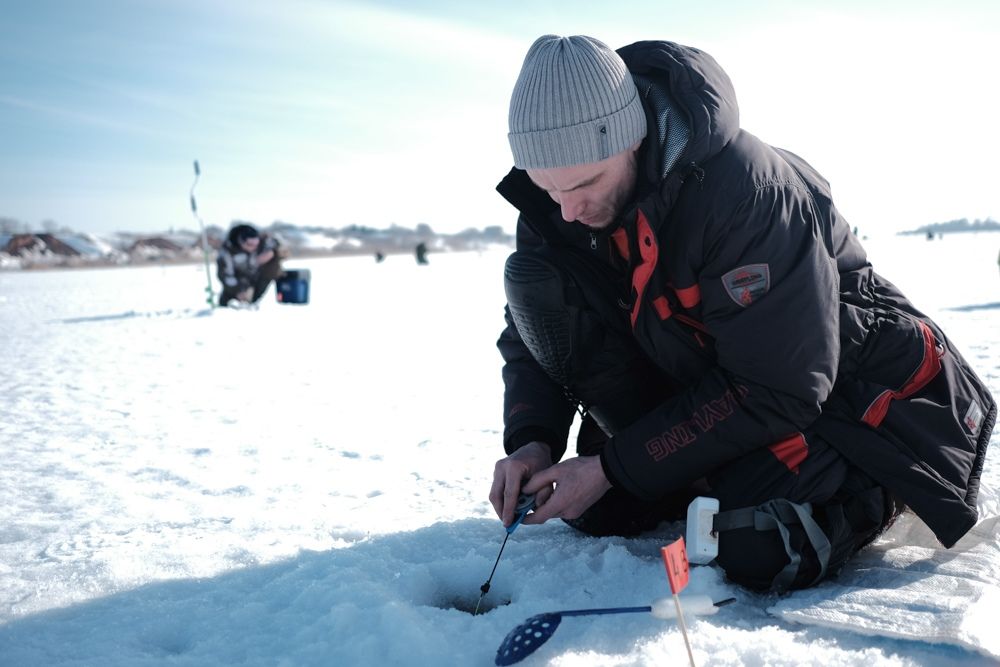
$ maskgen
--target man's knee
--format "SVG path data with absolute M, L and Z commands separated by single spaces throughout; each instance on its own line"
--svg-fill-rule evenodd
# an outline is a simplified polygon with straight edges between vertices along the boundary
M 505 288 L 511 316 L 525 345 L 548 376 L 592 412 L 606 433 L 611 434 L 631 423 L 674 391 L 671 382 L 642 352 L 626 325 L 627 320 L 615 294 L 617 281 L 599 261 L 570 252 L 549 249 L 515 252 L 508 259 L 505 268 Z
M 788 526 L 788 546 L 796 553 L 799 561 L 786 582 L 775 581 L 793 563 L 788 548 L 777 530 L 755 530 L 752 526 L 733 530 L 720 534 L 719 551 L 716 562 L 723 570 L 729 580 L 755 591 L 777 591 L 807 587 L 816 582 L 821 570 L 821 564 L 816 550 L 811 546 L 801 526 Z
M 813 508 L 806 514 L 776 516 L 772 525 L 749 525 L 722 531 L 719 536 L 719 554 L 716 561 L 730 580 L 753 590 L 778 592 L 809 587 L 838 572 L 856 552 L 874 540 L 896 517 L 901 509 L 881 487 L 875 486 L 851 496 Z M 801 508 L 808 507 L 785 501 L 771 501 Z
M 562 386 L 569 386 L 577 374 L 577 349 L 581 343 L 578 330 L 579 308 L 568 304 L 566 278 L 558 266 L 540 253 L 517 251 L 507 259 L 504 273 L 505 289 L 509 311 L 521 338 L 532 355 L 549 377 Z
M 258 268 L 257 280 L 266 283 L 274 280 L 281 275 L 282 271 L 281 259 L 277 253 L 270 260 Z

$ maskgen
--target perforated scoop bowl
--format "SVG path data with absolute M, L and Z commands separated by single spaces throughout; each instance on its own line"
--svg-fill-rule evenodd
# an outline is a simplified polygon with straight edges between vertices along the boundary
M 674 598 L 662 598 L 647 606 L 587 609 L 550 612 L 532 616 L 512 630 L 504 639 L 496 653 L 495 664 L 501 666 L 515 664 L 535 651 L 551 637 L 558 627 L 563 617 L 571 616 L 602 615 L 634 613 L 650 613 L 657 618 L 666 619 L 676 618 L 677 605 Z M 736 598 L 730 598 L 714 603 L 708 595 L 684 596 L 685 604 L 685 614 L 698 615 L 712 615 L 721 607 L 734 602 Z
M 549 639 L 558 627 L 563 617 L 571 616 L 597 615 L 648 612 L 652 610 L 651 606 L 634 607 L 587 609 L 544 613 L 531 617 L 511 631 L 506 637 L 498 649 L 495 661 L 496 665 L 509 665 L 518 662 L 533 652 Z
M 495 664 L 499 666 L 513 665 L 532 653 L 549 639 L 558 627 L 562 619 L 562 614 L 557 612 L 535 615 L 513 629 L 505 638 L 497 650 Z

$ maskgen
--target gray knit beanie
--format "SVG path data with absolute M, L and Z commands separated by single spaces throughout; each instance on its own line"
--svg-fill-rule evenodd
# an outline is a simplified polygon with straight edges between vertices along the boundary
M 620 56 L 600 41 L 586 36 L 563 37 L 547 35 L 537 39 L 528 51 L 512 94 L 509 113 L 509 139 L 516 167 L 522 169 L 543 169 L 597 162 L 622 152 L 646 136 L 646 116 L 632 78 Z

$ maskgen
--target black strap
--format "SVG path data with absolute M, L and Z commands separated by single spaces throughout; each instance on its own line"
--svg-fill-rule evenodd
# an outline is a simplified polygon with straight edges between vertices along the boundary
M 713 532 L 720 532 L 751 527 L 758 531 L 778 530 L 790 562 L 777 574 L 772 582 L 772 589 L 778 592 L 784 592 L 791 587 L 801 566 L 802 555 L 791 546 L 788 526 L 800 524 L 817 556 L 820 568 L 818 575 L 809 585 L 813 585 L 822 580 L 826 573 L 831 551 L 829 539 L 812 517 L 812 509 L 810 503 L 800 504 L 784 499 L 773 499 L 755 507 L 748 507 L 717 513 L 713 520 Z
M 731 530 L 751 527 L 759 531 L 774 529 L 773 520 L 769 516 L 762 513 L 759 506 L 752 506 L 717 513 L 713 518 L 713 532 L 725 532 Z M 787 524 L 795 524 L 800 523 L 798 514 L 792 509 L 786 505 L 779 505 L 776 510 L 781 521 Z

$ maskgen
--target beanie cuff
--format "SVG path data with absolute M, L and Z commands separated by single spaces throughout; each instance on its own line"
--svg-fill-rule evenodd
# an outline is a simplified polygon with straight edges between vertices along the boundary
M 575 125 L 544 130 L 508 133 L 508 137 L 516 167 L 520 169 L 546 169 L 598 162 L 623 152 L 646 137 L 646 115 L 637 92 L 626 106 L 613 114 Z

